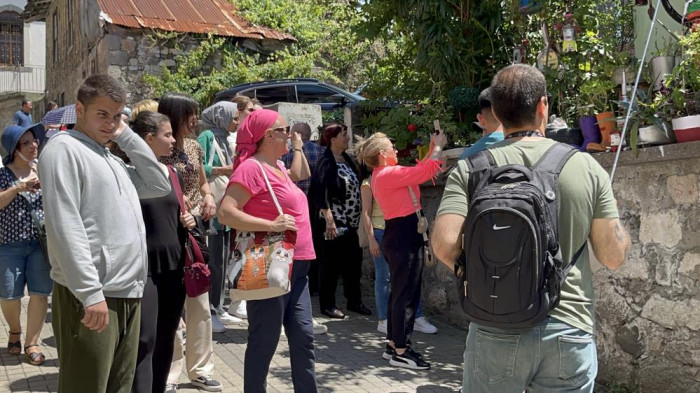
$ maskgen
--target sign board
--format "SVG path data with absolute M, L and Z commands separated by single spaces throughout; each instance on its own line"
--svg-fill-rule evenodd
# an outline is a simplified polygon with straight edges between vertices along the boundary
M 266 108 L 276 111 L 285 118 L 290 126 L 299 123 L 307 123 L 311 128 L 312 133 L 310 139 L 315 140 L 319 140 L 319 128 L 323 125 L 321 105 L 315 104 L 309 104 L 287 103 L 281 102 L 266 106 Z

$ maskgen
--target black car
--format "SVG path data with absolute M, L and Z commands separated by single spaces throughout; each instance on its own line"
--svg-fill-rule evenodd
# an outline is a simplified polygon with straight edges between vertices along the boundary
M 361 96 L 312 78 L 298 78 L 296 79 L 276 79 L 237 85 L 217 93 L 215 97 L 215 102 L 230 100 L 236 95 L 243 95 L 253 98 L 257 98 L 264 106 L 280 102 L 308 104 L 319 104 L 323 110 L 332 110 L 341 109 L 346 106 L 355 107 L 358 102 L 365 99 Z

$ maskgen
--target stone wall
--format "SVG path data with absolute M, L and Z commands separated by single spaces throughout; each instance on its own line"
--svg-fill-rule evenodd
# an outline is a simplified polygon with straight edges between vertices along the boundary
M 633 386 L 640 392 L 700 392 L 700 250 L 700 141 L 644 149 L 636 158 L 633 152 L 622 152 L 613 187 L 624 224 L 632 239 L 632 245 L 626 262 L 618 271 L 611 272 L 596 261 L 591 263 L 596 291 L 597 340 L 599 363 L 599 381 Z M 458 283 L 449 269 L 441 265 L 425 269 L 423 287 L 423 305 L 428 314 L 436 315 L 466 330 L 468 323 L 458 301 Z M 444 180 L 422 187 L 422 202 L 428 218 L 433 222 L 443 189 Z M 599 154 L 594 156 L 608 172 L 612 164 L 613 154 Z M 370 278 L 373 271 L 372 260 L 366 257 L 364 270 Z

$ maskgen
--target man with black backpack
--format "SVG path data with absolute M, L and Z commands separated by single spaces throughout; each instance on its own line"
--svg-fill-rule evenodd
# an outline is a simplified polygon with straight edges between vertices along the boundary
M 484 392 L 592 392 L 597 371 L 596 347 L 593 338 L 595 329 L 593 280 L 589 264 L 588 241 L 600 263 L 614 270 L 623 263 L 630 241 L 620 221 L 608 174 L 591 156 L 543 137 L 548 115 L 546 84 L 544 76 L 535 67 L 519 64 L 504 68 L 494 78 L 491 87 L 492 110 L 504 128 L 505 140 L 490 146 L 484 151 L 459 162 L 449 177 L 438 213 L 431 241 L 435 255 L 461 278 L 460 298 L 471 323 L 466 341 L 463 392 L 475 393 Z

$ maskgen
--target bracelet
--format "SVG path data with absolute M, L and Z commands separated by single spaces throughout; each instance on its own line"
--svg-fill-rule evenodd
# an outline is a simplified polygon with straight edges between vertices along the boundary
M 303 152 L 303 150 L 298 148 L 294 148 L 293 151 Z
M 205 193 L 203 197 L 203 198 L 207 196 L 208 195 L 212 197 L 213 199 L 214 197 L 213 193 L 209 192 L 210 193 Z

